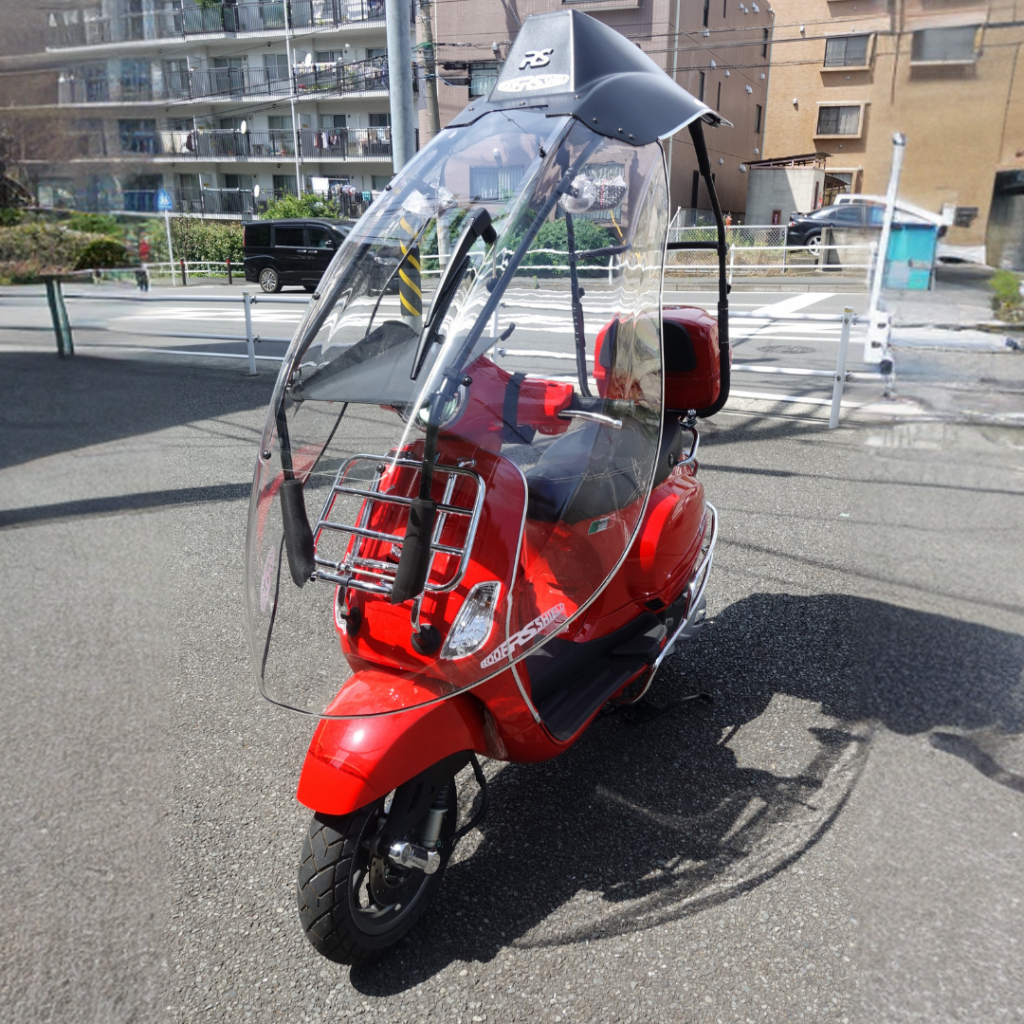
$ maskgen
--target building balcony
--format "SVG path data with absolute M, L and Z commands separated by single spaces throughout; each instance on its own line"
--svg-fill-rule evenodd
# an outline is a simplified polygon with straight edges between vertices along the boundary
M 284 0 L 244 0 L 236 4 L 226 3 L 206 8 L 176 3 L 162 11 L 122 13 L 106 16 L 96 13 L 97 7 L 57 11 L 50 13 L 48 49 L 60 49 L 151 40 L 161 41 L 223 35 L 234 36 L 284 32 L 286 28 Z M 293 31 L 324 31 L 355 23 L 382 21 L 385 15 L 385 0 L 289 0 L 290 25 Z
M 104 103 L 242 101 L 288 96 L 293 89 L 297 99 L 324 98 L 349 94 L 386 93 L 389 85 L 387 57 L 378 57 L 345 64 L 299 65 L 292 68 L 290 77 L 282 68 L 270 67 L 192 69 L 187 71 L 168 71 L 158 76 L 140 76 L 139 65 L 133 65 L 131 78 L 114 79 L 102 74 L 86 74 L 86 69 L 62 72 L 58 80 L 58 101 L 60 105 L 80 105 Z
M 164 189 L 172 199 L 172 213 L 227 219 L 248 219 L 259 216 L 266 208 L 268 199 L 265 195 L 257 199 L 251 190 L 219 188 L 171 187 Z M 120 211 L 157 214 L 157 190 L 126 190 L 110 196 L 76 203 L 76 208 L 96 212 L 116 212 Z M 349 195 L 332 190 L 332 196 L 339 203 L 342 218 L 359 218 L 369 205 L 368 194 L 360 193 Z
M 292 129 L 274 129 L 242 132 L 235 130 L 164 131 L 159 133 L 159 141 L 154 140 L 153 155 L 162 160 L 172 159 L 175 163 L 186 160 L 205 161 L 242 161 L 249 162 L 291 160 L 296 156 L 295 144 L 297 135 L 299 159 L 305 162 L 333 161 L 390 160 L 392 156 L 391 129 L 387 127 L 360 128 L 301 129 L 294 135 Z

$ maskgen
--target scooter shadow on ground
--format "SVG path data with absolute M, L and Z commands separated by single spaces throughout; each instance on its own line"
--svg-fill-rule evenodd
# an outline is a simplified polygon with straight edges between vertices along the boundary
M 651 694 L 662 707 L 700 689 L 714 694 L 714 706 L 692 701 L 639 726 L 614 713 L 599 721 L 573 749 L 549 764 L 504 766 L 491 781 L 491 806 L 473 855 L 452 861 L 432 912 L 389 956 L 374 964 L 351 968 L 350 981 L 361 992 L 380 996 L 408 989 L 457 960 L 490 961 L 504 946 L 554 946 L 623 934 L 691 915 L 748 891 L 784 871 L 824 836 L 839 817 L 868 755 L 872 734 L 879 726 L 901 735 L 930 734 L 932 746 L 965 759 L 994 781 L 1020 790 L 1024 779 L 998 764 L 999 744 L 1014 743 L 1024 731 L 1024 638 L 1014 634 L 875 601 L 840 595 L 754 594 L 724 609 L 709 628 L 679 651 Z M 788 699 L 759 731 L 757 724 L 777 695 Z M 737 732 L 751 723 L 752 741 L 736 744 Z

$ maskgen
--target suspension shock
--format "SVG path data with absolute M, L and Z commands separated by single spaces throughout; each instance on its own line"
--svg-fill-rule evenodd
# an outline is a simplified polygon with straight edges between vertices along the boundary
M 440 848 L 440 837 L 443 820 L 449 809 L 451 786 L 450 780 L 440 788 L 426 819 L 420 843 L 427 849 L 431 850 Z

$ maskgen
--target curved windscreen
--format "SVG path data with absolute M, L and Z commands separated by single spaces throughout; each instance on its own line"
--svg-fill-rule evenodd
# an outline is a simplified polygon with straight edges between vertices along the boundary
M 487 681 L 557 633 L 572 634 L 627 553 L 644 512 L 660 441 L 662 386 L 660 291 L 668 203 L 661 146 L 638 147 L 598 136 L 578 122 L 526 111 L 490 113 L 472 125 L 443 132 L 408 165 L 346 239 L 300 325 L 277 382 L 254 476 L 247 553 L 247 610 L 253 654 L 263 693 L 274 702 L 329 718 L 388 713 L 434 701 Z

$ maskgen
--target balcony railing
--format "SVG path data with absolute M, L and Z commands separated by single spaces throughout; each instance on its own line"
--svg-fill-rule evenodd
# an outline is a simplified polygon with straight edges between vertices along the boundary
M 298 97 L 323 97 L 366 92 L 386 92 L 389 85 L 387 57 L 379 57 L 343 64 L 293 66 L 290 78 L 284 69 L 269 67 L 192 69 L 183 71 L 167 70 L 149 80 L 124 80 L 71 71 L 62 73 L 58 80 L 58 99 L 62 105 L 149 100 L 179 102 L 216 99 L 247 99 L 288 95 L 293 88 Z
M 225 3 L 208 9 L 178 2 L 166 10 L 143 13 L 122 13 L 110 16 L 96 15 L 96 7 L 51 12 L 49 20 L 49 46 L 54 49 L 146 40 L 160 40 L 208 35 L 280 32 L 285 29 L 285 13 L 283 0 L 243 0 L 238 4 Z M 295 30 L 323 30 L 354 23 L 384 19 L 384 0 L 290 0 L 289 13 L 291 27 Z
M 156 152 L 163 155 L 173 155 L 176 159 L 215 160 L 249 160 L 270 159 L 295 156 L 295 138 L 291 129 L 268 129 L 243 133 L 237 130 L 161 131 Z M 339 159 L 388 158 L 392 156 L 391 129 L 387 127 L 347 128 L 302 129 L 297 132 L 300 158 L 307 161 Z
M 172 212 L 199 216 L 250 217 L 265 211 L 268 200 L 264 195 L 256 199 L 251 190 L 177 187 L 164 189 L 172 199 Z M 76 202 L 76 208 L 85 210 L 86 204 L 92 212 L 106 212 L 114 210 L 157 214 L 157 192 L 146 190 L 127 190 L 116 195 L 102 198 L 94 197 L 91 203 Z M 353 196 L 340 193 L 333 197 L 339 203 L 341 217 L 354 218 L 360 217 L 369 205 L 360 192 Z

